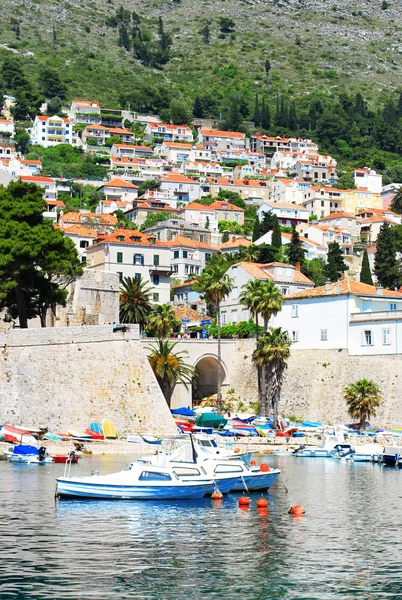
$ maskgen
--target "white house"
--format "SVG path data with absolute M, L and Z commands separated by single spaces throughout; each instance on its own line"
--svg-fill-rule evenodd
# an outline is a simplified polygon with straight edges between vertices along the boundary
M 8 159 L 14 158 L 17 154 L 14 144 L 6 142 L 0 142 L 0 159 L 1 161 L 5 160 L 8 161 Z
M 375 170 L 366 167 L 364 168 L 359 168 L 355 169 L 352 173 L 356 187 L 357 188 L 366 188 L 370 192 L 381 194 L 382 190 L 382 175 L 377 173 Z
M 200 128 L 198 135 L 198 140 L 200 144 L 202 144 L 215 155 L 219 151 L 244 151 L 246 147 L 246 137 L 244 133 L 238 132 L 233 132 L 209 129 Z
M 15 130 L 14 123 L 12 119 L 1 119 L 0 117 L 0 134 L 6 134 L 11 137 L 13 137 L 15 132 Z
M 156 236 L 150 236 L 135 230 L 128 230 L 120 228 L 110 234 L 96 240 L 94 245 L 87 247 L 87 267 L 91 269 L 113 272 L 118 274 L 120 279 L 131 277 L 139 280 L 142 278 L 153 287 L 150 300 L 156 304 L 164 304 L 169 303 L 170 299 L 171 252 L 170 248 L 166 243 L 157 241 Z
M 181 141 L 189 143 L 193 143 L 193 135 L 192 131 L 188 126 L 184 125 L 166 124 L 154 122 L 148 122 L 145 127 L 144 133 L 147 140 L 152 142 L 156 137 L 168 141 Z
M 159 188 L 162 191 L 168 191 L 172 197 L 176 198 L 177 201 L 188 203 L 200 199 L 200 185 L 199 181 L 190 178 L 182 174 L 174 172 L 172 172 L 160 179 Z
M 32 145 L 39 145 L 45 147 L 54 146 L 60 144 L 72 144 L 73 131 L 72 128 L 72 123 L 68 118 L 55 116 L 36 116 L 32 127 L 30 136 Z
M 8 164 L 7 169 L 10 174 L 14 176 L 34 176 L 38 175 L 41 171 L 42 165 L 40 160 L 29 160 L 17 158 L 11 158 Z
M 98 233 L 92 229 L 85 227 L 81 225 L 72 225 L 66 228 L 60 228 L 63 232 L 65 236 L 70 238 L 73 242 L 76 248 L 82 263 L 86 265 L 87 255 L 87 248 L 93 244 L 95 240 L 99 237 Z
M 273 326 L 287 330 L 295 350 L 322 349 L 346 349 L 351 355 L 402 354 L 402 293 L 378 288 L 352 280 L 346 279 L 337 283 L 329 283 L 320 287 L 301 291 L 286 297 L 281 311 L 272 320 Z
M 232 323 L 249 320 L 250 316 L 248 309 L 239 303 L 239 297 L 244 286 L 250 281 L 255 279 L 260 280 L 272 281 L 280 290 L 283 296 L 285 295 L 313 287 L 313 282 L 309 279 L 300 271 L 300 267 L 282 263 L 276 263 L 262 264 L 247 262 L 241 262 L 230 267 L 227 273 L 233 280 L 233 287 L 229 295 L 221 302 L 221 324 Z
M 189 239 L 185 237 L 179 236 L 172 240 L 160 243 L 171 249 L 170 261 L 173 277 L 178 279 L 182 282 L 186 280 L 190 276 L 196 277 L 201 274 L 213 253 L 216 253 L 217 249 L 205 243 Z
M 271 212 L 276 215 L 281 225 L 289 226 L 307 222 L 309 218 L 309 211 L 300 205 L 269 201 L 260 206 L 257 212 L 260 222 L 264 217 L 264 213 Z
M 104 183 L 98 188 L 105 196 L 105 200 L 114 200 L 123 201 L 128 203 L 132 203 L 138 196 L 138 187 L 127 181 L 118 178 L 114 178 L 109 181 Z
M 195 161 L 195 149 L 191 143 L 176 142 L 164 141 L 156 150 L 160 156 L 166 159 L 169 163 L 177 165 L 182 163 L 186 161 Z
M 301 205 L 303 202 L 305 193 L 309 186 L 308 183 L 303 180 L 290 179 L 282 177 L 275 179 L 272 185 L 272 200 L 277 202 L 289 204 L 297 204 Z
M 212 232 L 219 232 L 218 226 L 219 220 L 234 221 L 240 225 L 244 225 L 244 209 L 238 207 L 228 202 L 216 201 L 208 206 L 196 202 L 192 202 L 178 211 L 178 216 L 192 223 L 197 223 L 208 228 Z
M 96 100 L 81 100 L 74 98 L 70 108 L 70 112 L 71 120 L 75 123 L 96 124 L 101 122 L 101 108 L 99 102 Z
M 53 178 L 47 177 L 37 176 L 21 175 L 20 178 L 22 181 L 35 184 L 44 189 L 44 198 L 47 200 L 57 200 L 57 189 L 56 182 Z

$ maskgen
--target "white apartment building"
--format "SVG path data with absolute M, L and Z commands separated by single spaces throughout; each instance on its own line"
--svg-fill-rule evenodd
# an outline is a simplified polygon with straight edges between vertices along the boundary
M 166 141 L 181 141 L 189 143 L 193 143 L 193 134 L 191 129 L 185 125 L 166 124 L 154 122 L 148 122 L 145 127 L 144 133 L 147 141 L 152 141 L 156 138 L 160 138 Z
M 205 243 L 179 236 L 167 242 L 162 242 L 165 246 L 170 248 L 171 252 L 170 261 L 172 273 L 172 277 L 179 279 L 182 283 L 191 276 L 195 278 L 201 274 L 212 255 L 217 252 L 217 249 Z
M 14 144 L 6 142 L 0 142 L 0 160 L 7 160 L 15 157 L 17 154 Z
M 41 161 L 39 160 L 28 160 L 17 158 L 13 158 L 8 161 L 7 169 L 10 174 L 14 176 L 36 176 L 41 172 L 42 168 Z
M 98 189 L 100 191 L 104 194 L 106 200 L 119 201 L 123 201 L 128 203 L 132 203 L 138 196 L 138 187 L 127 181 L 118 178 L 114 178 L 109 181 L 102 184 Z
M 127 129 L 120 127 L 105 126 L 98 124 L 92 124 L 94 125 L 89 125 L 82 131 L 82 139 L 85 144 L 96 142 L 96 144 L 102 146 L 106 144 L 107 140 L 111 137 L 119 137 L 122 144 L 123 143 L 128 144 L 134 141 L 134 133 Z
M 303 291 L 314 286 L 313 282 L 306 277 L 300 270 L 300 269 L 289 264 L 276 263 L 262 264 L 246 262 L 241 262 L 230 267 L 227 273 L 233 280 L 234 285 L 230 294 L 221 302 L 221 320 L 222 324 L 236 323 L 249 320 L 250 314 L 247 308 L 240 304 L 239 299 L 243 287 L 250 281 L 255 279 L 260 280 L 272 281 L 280 290 L 283 296 L 298 291 Z M 261 317 L 258 323 L 262 325 Z
M 70 117 L 73 122 L 78 124 L 82 123 L 89 124 L 96 124 L 101 122 L 101 108 L 99 102 L 96 100 L 81 100 L 74 98 L 70 108 Z
M 56 182 L 53 178 L 38 176 L 21 175 L 20 177 L 21 181 L 35 184 L 44 189 L 44 196 L 45 200 L 57 200 L 57 191 Z
M 110 155 L 113 157 L 117 157 L 124 158 L 122 157 L 133 158 L 143 158 L 148 159 L 153 157 L 154 153 L 153 149 L 148 146 L 137 145 L 127 144 L 113 144 L 111 148 Z
M 244 151 L 246 148 L 246 137 L 244 133 L 238 132 L 233 132 L 209 129 L 200 128 L 198 135 L 198 140 L 200 144 L 204 145 L 207 149 L 211 151 L 214 157 L 218 151 Z
M 327 256 L 328 250 L 327 246 L 314 240 L 314 239 L 304 237 L 303 235 L 300 235 L 300 239 L 302 243 L 302 246 L 305 251 L 305 258 L 308 260 L 316 259 L 321 259 L 326 260 Z M 256 245 L 265 244 L 271 244 L 272 240 L 272 230 L 270 230 L 253 243 Z M 292 234 L 281 232 L 281 242 L 283 247 L 291 243 Z
M 216 201 L 208 206 L 196 202 L 192 202 L 178 211 L 178 216 L 192 223 L 197 223 L 202 226 L 208 225 L 208 229 L 212 232 L 219 232 L 218 223 L 223 220 L 228 221 L 234 221 L 240 225 L 244 225 L 244 209 L 238 207 L 228 202 L 220 201 Z
M 200 185 L 199 181 L 190 178 L 180 173 L 172 172 L 160 179 L 159 188 L 162 192 L 166 191 L 174 198 L 178 201 L 187 203 L 200 199 Z
M 152 288 L 150 298 L 154 304 L 165 304 L 170 302 L 170 283 L 171 267 L 170 262 L 171 250 L 165 243 L 157 241 L 155 236 L 150 236 L 135 230 L 117 229 L 116 231 L 97 240 L 94 245 L 87 247 L 87 268 L 117 273 L 121 281 L 125 277 L 137 278 L 138 280 L 142 278 L 150 284 Z
M 304 200 L 304 195 L 309 186 L 309 184 L 303 180 L 290 179 L 281 177 L 274 180 L 272 186 L 272 200 L 277 202 L 289 204 L 296 204 L 301 205 Z
M 258 208 L 257 212 L 260 222 L 264 217 L 264 213 L 271 212 L 278 217 L 280 225 L 290 226 L 293 225 L 298 225 L 302 223 L 308 222 L 309 215 L 309 211 L 300 205 L 268 201 Z
M 273 317 L 273 326 L 287 330 L 293 343 L 292 348 L 296 350 L 318 349 L 346 349 L 350 355 L 373 355 L 386 354 L 393 355 L 402 353 L 402 292 L 386 290 L 351 280 L 346 279 L 337 283 L 328 283 L 324 286 L 299 292 L 287 297 L 280 313 Z
M 14 137 L 15 130 L 14 123 L 12 119 L 1 119 L 0 117 L 0 134 L 6 134 L 11 137 Z
M 352 173 L 356 187 L 357 188 L 366 188 L 370 192 L 381 194 L 382 190 L 382 175 L 375 172 L 375 170 L 366 167 L 364 168 L 359 168 L 355 169 Z
M 318 154 L 318 145 L 309 139 L 295 138 L 286 138 L 279 136 L 276 137 L 257 134 L 250 137 L 250 150 L 264 153 L 264 154 L 272 156 L 276 152 L 298 152 L 308 154 Z
M 315 215 L 319 218 L 326 217 L 332 213 L 340 212 L 344 212 L 345 195 L 345 191 L 339 189 L 323 186 L 308 186 L 304 193 L 303 206 L 309 210 L 309 216 Z
M 337 181 L 338 177 L 336 169 L 337 163 L 335 159 L 329 156 L 321 156 L 321 155 L 314 158 L 309 157 L 303 158 L 299 158 L 296 162 L 294 168 L 297 178 L 307 181 L 322 181 L 333 184 Z
M 32 145 L 39 145 L 45 147 L 54 146 L 60 144 L 72 144 L 73 135 L 72 124 L 69 118 L 54 116 L 49 117 L 47 116 L 36 116 L 31 131 L 30 137 Z
M 82 263 L 86 265 L 87 257 L 87 248 L 93 244 L 95 240 L 99 237 L 98 233 L 90 228 L 79 225 L 73 225 L 66 228 L 60 228 L 63 232 L 65 236 L 70 238 L 73 242 L 76 248 Z

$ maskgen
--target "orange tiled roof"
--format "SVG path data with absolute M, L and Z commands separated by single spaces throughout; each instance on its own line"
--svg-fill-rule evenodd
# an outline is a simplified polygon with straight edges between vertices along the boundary
M 390 220 L 385 217 L 383 217 L 376 215 L 372 215 L 374 216 L 364 219 L 360 220 L 360 224 L 379 223 L 384 223 L 382 222 L 388 223 L 393 225 L 397 224 L 394 221 Z
M 22 181 L 32 182 L 33 183 L 38 182 L 47 183 L 55 183 L 55 180 L 51 178 L 42 176 L 19 176 Z
M 177 288 L 190 286 L 198 282 L 196 281 L 198 280 L 193 280 L 189 281 L 175 285 L 174 288 L 175 289 Z
M 53 119 L 53 116 L 52 117 L 48 116 L 40 116 L 38 114 L 36 118 L 40 121 L 48 121 L 49 119 Z M 71 123 L 70 119 L 63 117 L 56 117 L 60 120 L 66 123 Z M 57 116 L 58 115 L 53 115 L 55 116 Z
M 177 236 L 175 239 L 163 242 L 160 242 L 160 244 L 165 246 L 170 247 L 184 246 L 190 248 L 201 248 L 211 250 L 213 250 L 217 248 L 208 244 L 182 236 Z
M 344 295 L 365 295 L 377 296 L 377 287 L 348 279 L 345 279 L 336 283 L 331 283 L 329 290 L 328 291 L 326 285 L 291 294 L 285 298 L 308 298 Z M 402 298 L 402 293 L 385 289 L 382 289 L 382 296 Z
M 225 201 L 214 201 L 209 207 L 210 210 L 227 210 L 231 211 L 244 212 L 244 209 Z
M 354 214 L 343 212 L 339 212 L 337 213 L 332 213 L 329 215 L 325 217 L 320 218 L 319 220 L 320 222 L 326 220 L 334 220 L 338 218 L 347 218 L 352 219 L 350 218 L 356 219 L 356 217 Z
M 192 133 L 191 130 L 188 126 L 184 125 L 166 124 L 150 122 L 148 124 L 152 129 L 163 128 L 170 130 L 175 130 L 179 129 L 186 130 L 186 132 L 191 133 Z
M 176 147 L 184 149 L 192 149 L 192 144 L 188 143 L 178 142 L 174 142 L 164 141 L 163 144 L 165 146 L 173 148 Z
M 104 224 L 116 225 L 118 221 L 117 217 L 115 215 L 107 214 L 101 214 L 89 212 L 85 213 L 75 212 L 71 212 L 63 215 L 62 218 L 63 222 L 68 223 L 80 223 L 86 219 L 100 220 Z
M 81 237 L 89 237 L 96 238 L 100 235 L 97 232 L 92 229 L 86 227 L 81 225 L 74 225 L 64 228 L 60 228 L 65 234 L 76 235 L 77 235 Z
M 110 187 L 125 188 L 134 189 L 138 189 L 138 186 L 124 180 L 118 178 L 114 178 L 107 182 L 105 182 L 100 186 L 101 188 Z
M 198 181 L 197 181 L 177 172 L 172 172 L 162 178 L 161 177 L 161 182 L 169 181 L 174 182 L 187 183 L 194 184 L 198 184 Z
M 99 243 L 108 243 L 130 245 L 138 245 L 155 246 L 162 247 L 166 244 L 157 240 L 156 240 L 154 235 L 146 234 L 137 230 L 132 230 L 120 228 L 107 235 L 102 236 Z M 155 243 L 151 242 L 151 238 L 155 240 Z
M 189 209 L 192 210 L 196 210 L 209 211 L 211 206 L 203 205 L 201 203 L 195 202 L 191 202 L 181 209 L 179 210 L 181 211 Z
M 214 322 L 213 318 L 207 315 L 201 315 L 201 313 L 189 307 L 174 307 L 174 309 L 176 316 L 180 321 L 183 319 L 189 319 L 194 322 L 200 322 L 201 320 L 208 319 L 212 322 Z
M 223 249 L 236 248 L 240 246 L 247 247 L 253 244 L 252 243 L 251 241 L 244 238 L 233 238 L 217 246 L 217 249 L 221 250 Z
M 219 137 L 223 137 L 239 139 L 245 138 L 245 133 L 237 132 L 224 131 L 220 130 L 206 129 L 201 128 L 200 131 L 203 136 Z

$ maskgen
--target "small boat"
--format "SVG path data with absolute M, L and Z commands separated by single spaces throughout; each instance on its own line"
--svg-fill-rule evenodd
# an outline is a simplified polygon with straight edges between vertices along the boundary
M 104 438 L 103 434 L 100 433 L 92 430 L 89 428 L 85 430 L 85 434 L 90 436 L 92 438 L 90 439 L 99 440 L 104 440 Z
M 2 433 L 4 440 L 11 443 L 26 444 L 31 445 L 35 444 L 37 440 L 32 435 L 28 430 L 21 429 L 20 427 L 15 427 L 8 424 L 4 424 L 2 428 Z
M 399 462 L 402 457 L 402 446 L 385 446 L 381 459 L 382 463 L 387 466 L 399 466 Z
M 74 451 L 71 451 L 67 454 L 62 455 L 60 454 L 52 454 L 50 455 L 55 463 L 63 463 L 61 464 L 69 463 L 74 464 L 78 463 L 79 457 Z
M 81 442 L 89 442 L 93 440 L 94 438 L 90 434 L 73 430 L 68 430 L 68 435 L 74 440 Z
M 30 464 L 44 464 L 53 462 L 53 459 L 47 453 L 46 448 L 42 446 L 38 449 L 36 446 L 28 445 L 17 445 L 12 448 L 5 450 L 4 454 L 9 461 L 12 462 Z
M 293 452 L 293 456 L 309 458 L 332 458 L 337 457 L 338 448 L 340 445 L 345 453 L 353 450 L 352 445 L 345 443 L 344 433 L 342 428 L 335 428 L 334 433 L 324 432 L 321 447 L 307 447 L 303 444 Z
M 110 439 L 116 439 L 117 435 L 116 430 L 114 425 L 111 421 L 107 419 L 103 419 L 102 424 L 102 428 L 104 437 Z
M 103 432 L 102 428 L 100 424 L 96 422 L 92 422 L 90 425 L 89 429 L 94 432 L 99 434 L 103 436 Z
M 171 467 L 162 467 L 137 463 L 132 463 L 123 471 L 103 476 L 97 475 L 86 477 L 61 477 L 56 479 L 57 485 L 56 493 L 61 498 L 119 499 L 124 500 L 182 500 L 202 498 L 213 490 L 214 484 L 212 480 L 205 477 L 194 476 L 185 481 L 176 476 Z
M 383 454 L 384 448 L 381 444 L 364 444 L 359 446 L 355 446 L 355 451 L 348 454 L 345 458 L 345 460 L 353 462 L 380 462 Z

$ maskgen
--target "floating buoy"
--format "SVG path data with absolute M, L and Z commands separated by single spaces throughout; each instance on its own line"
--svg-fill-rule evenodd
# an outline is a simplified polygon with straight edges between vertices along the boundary
M 260 467 L 260 471 L 262 472 L 266 472 L 270 471 L 270 469 L 268 465 L 264 463 L 261 463 Z
M 255 466 L 256 465 L 256 461 L 255 460 L 251 460 L 250 463 L 251 466 Z
M 211 495 L 211 498 L 214 500 L 221 500 L 223 498 L 223 494 L 221 493 L 219 489 L 215 489 Z
M 268 501 L 266 498 L 262 497 L 258 499 L 256 503 L 256 506 L 260 508 L 264 508 L 268 507 Z
M 240 451 L 240 448 L 235 448 L 234 452 L 237 453 L 241 452 Z
M 249 506 L 250 502 L 250 499 L 246 496 L 241 496 L 238 501 L 239 506 Z
M 294 516 L 301 516 L 305 514 L 305 508 L 301 505 L 294 505 L 289 508 L 288 513 Z
M 264 507 L 257 507 L 257 511 L 260 516 L 264 518 L 268 518 L 268 508 Z

